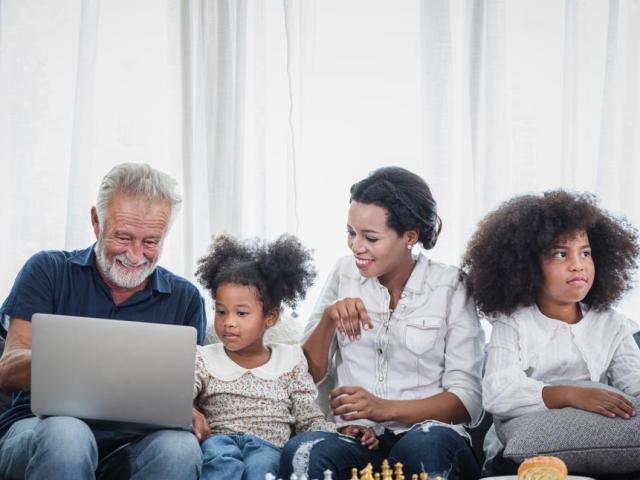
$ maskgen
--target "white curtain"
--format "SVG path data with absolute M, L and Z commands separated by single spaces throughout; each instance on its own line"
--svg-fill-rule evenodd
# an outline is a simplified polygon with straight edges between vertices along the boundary
M 299 311 L 305 317 L 326 274 L 337 257 L 347 253 L 344 236 L 349 186 L 376 167 L 395 163 L 425 176 L 438 202 L 445 227 L 432 257 L 456 264 L 478 219 L 511 195 L 559 187 L 594 191 L 606 207 L 640 225 L 640 94 L 639 0 L 486 0 L 466 1 L 428 0 L 233 0 L 41 0 L 0 2 L 0 174 L 3 179 L 0 296 L 5 297 L 21 264 L 34 251 L 45 248 L 81 248 L 93 241 L 88 214 L 100 179 L 111 166 L 122 161 L 145 161 L 177 177 L 184 193 L 184 208 L 165 245 L 164 265 L 191 279 L 197 258 L 204 252 L 212 234 L 227 231 L 238 235 L 274 237 L 287 230 L 314 248 L 321 279 Z M 640 305 L 637 294 L 621 306 L 632 318 Z

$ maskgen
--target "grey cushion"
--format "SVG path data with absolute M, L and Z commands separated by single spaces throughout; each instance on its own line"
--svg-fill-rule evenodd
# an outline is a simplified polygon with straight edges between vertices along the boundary
M 505 458 L 520 462 L 529 457 L 541 454 L 553 455 L 562 459 L 572 473 L 600 474 L 605 473 L 626 473 L 640 471 L 640 414 L 628 420 L 620 418 L 610 418 L 597 414 L 573 408 L 564 408 L 535 413 L 515 418 L 505 422 L 495 420 L 497 435 L 505 447 L 503 454 Z M 582 381 L 579 385 L 616 390 L 601 384 Z M 637 411 L 640 412 L 640 399 L 634 399 Z

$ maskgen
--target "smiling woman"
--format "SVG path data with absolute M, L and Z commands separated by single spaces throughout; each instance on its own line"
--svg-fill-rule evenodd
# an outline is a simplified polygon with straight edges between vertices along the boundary
M 279 475 L 286 478 L 292 473 L 310 478 L 321 478 L 323 470 L 331 470 L 336 478 L 348 478 L 352 467 L 363 468 L 368 462 L 378 466 L 384 458 L 392 458 L 403 463 L 405 472 L 435 474 L 446 472 L 449 479 L 478 478 L 480 470 L 469 444 L 463 424 L 476 422 L 481 414 L 480 374 L 484 337 L 472 303 L 467 295 L 459 269 L 431 261 L 417 245 L 430 250 L 435 244 L 442 225 L 430 189 L 421 177 L 402 168 L 386 167 L 377 170 L 352 186 L 347 225 L 347 242 L 352 254 L 339 260 L 324 288 L 307 328 L 303 347 L 314 379 L 320 383 L 334 377 L 336 382 L 330 396 L 332 413 L 340 424 L 353 423 L 373 428 L 380 441 L 380 450 L 371 450 L 362 442 L 346 442 L 335 434 L 311 432 L 293 438 L 284 449 Z

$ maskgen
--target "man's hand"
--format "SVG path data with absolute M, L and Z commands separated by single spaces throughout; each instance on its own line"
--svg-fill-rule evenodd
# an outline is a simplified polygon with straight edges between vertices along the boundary
M 193 433 L 201 444 L 212 432 L 210 427 L 205 417 L 200 411 L 193 407 L 192 410 L 192 419 Z
M 362 445 L 367 447 L 370 450 L 379 449 L 379 441 L 374 432 L 370 427 L 359 425 L 349 425 L 338 428 L 339 433 L 353 437 L 359 440 Z
M 360 419 L 368 419 L 377 422 L 383 422 L 389 420 L 388 415 L 388 409 L 385 408 L 386 401 L 375 396 L 362 387 L 352 386 L 342 386 L 331 391 L 330 398 L 330 404 L 334 415 L 340 415 L 346 421 Z
M 619 417 L 628 419 L 636 415 L 636 411 L 633 403 L 620 394 L 604 389 L 573 386 L 552 386 L 543 388 L 543 399 L 548 408 L 560 408 L 568 406 L 595 413 L 608 417 Z

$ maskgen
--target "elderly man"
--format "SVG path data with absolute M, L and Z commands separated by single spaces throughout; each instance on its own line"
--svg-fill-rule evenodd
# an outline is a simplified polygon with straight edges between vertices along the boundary
M 165 236 L 181 202 L 176 190 L 176 182 L 167 175 L 143 164 L 122 164 L 113 168 L 103 179 L 95 206 L 91 210 L 91 219 L 97 242 L 86 250 L 70 251 L 43 251 L 30 258 L 20 272 L 8 297 L 0 309 L 0 316 L 6 338 L 5 350 L 0 360 L 0 389 L 14 394 L 12 406 L 0 419 L 0 478 L 59 479 L 93 479 L 99 462 L 106 457 L 112 460 L 100 465 L 107 478 L 164 479 L 180 479 L 199 478 L 201 455 L 197 439 L 190 432 L 161 430 L 145 435 L 126 434 L 92 429 L 81 420 L 69 417 L 35 418 L 30 408 L 31 316 L 37 312 L 76 315 L 92 317 L 188 325 L 197 328 L 199 344 L 203 341 L 206 324 L 203 299 L 194 285 L 157 265 Z M 202 428 L 202 418 L 194 411 L 194 424 L 199 433 Z

